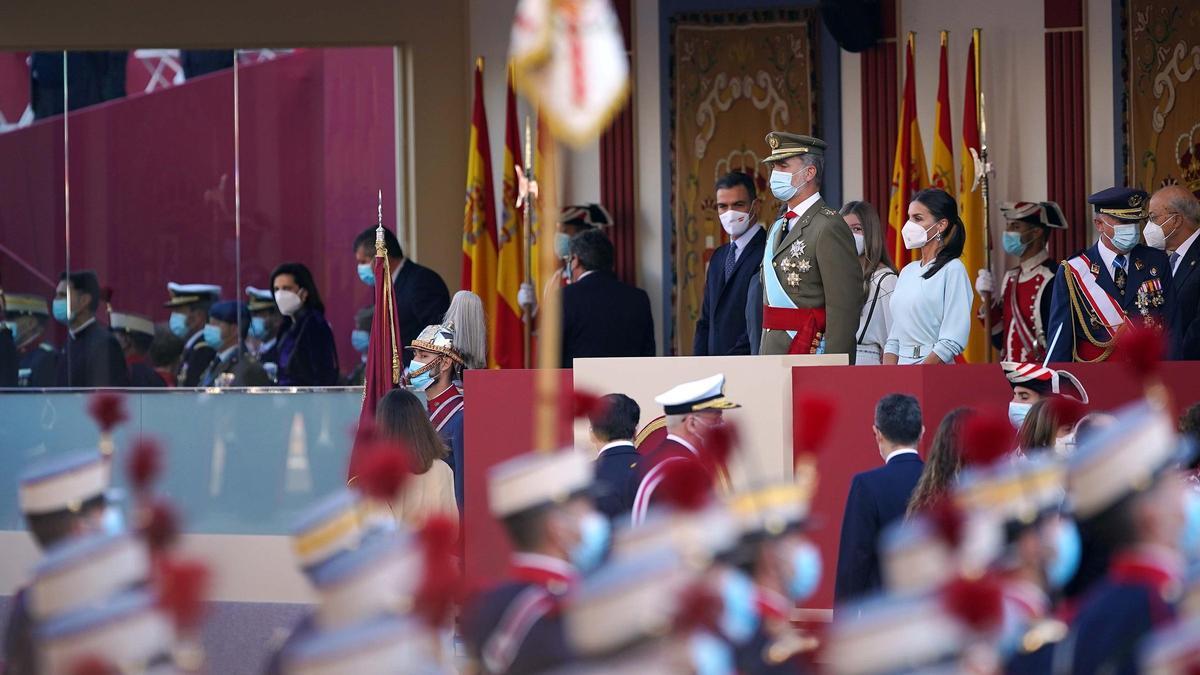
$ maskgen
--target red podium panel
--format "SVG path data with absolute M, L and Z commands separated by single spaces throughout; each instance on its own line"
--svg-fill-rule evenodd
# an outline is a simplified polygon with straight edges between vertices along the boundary
M 510 548 L 502 526 L 490 516 L 487 494 L 487 473 L 491 466 L 528 451 L 532 448 L 534 386 L 537 370 L 467 370 L 464 379 L 465 413 L 464 432 L 464 487 L 465 495 L 463 527 L 465 573 L 469 587 L 500 579 L 507 570 Z M 565 415 L 559 419 L 558 441 L 561 447 L 572 444 L 572 422 Z M 571 370 L 560 370 L 560 390 L 565 393 L 560 399 L 570 405 L 573 380 Z
M 810 608 L 831 608 L 842 515 L 850 483 L 855 474 L 883 464 L 872 434 L 874 407 L 879 398 L 890 393 L 906 393 L 918 397 L 927 429 L 920 448 L 924 457 L 938 424 L 947 412 L 962 406 L 1005 412 L 1012 393 L 997 364 L 942 366 L 810 367 L 792 368 L 793 399 L 798 401 L 804 393 L 829 396 L 838 405 L 830 440 L 819 459 L 820 482 L 813 508 L 815 527 L 813 535 L 821 551 L 824 570 L 821 588 L 808 604 Z M 1090 397 L 1089 410 L 1111 410 L 1138 397 L 1143 389 L 1124 364 L 1058 364 L 1080 378 Z M 1179 410 L 1200 399 L 1200 362 L 1163 363 L 1163 377 Z

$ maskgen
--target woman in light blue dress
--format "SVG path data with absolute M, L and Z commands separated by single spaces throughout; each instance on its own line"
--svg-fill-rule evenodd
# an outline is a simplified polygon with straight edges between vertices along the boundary
M 960 258 L 965 244 L 965 231 L 955 199 L 943 190 L 932 188 L 917 193 L 908 207 L 908 220 L 901 232 L 906 249 L 920 251 L 920 259 L 903 266 L 891 297 L 892 322 L 883 355 L 883 364 L 937 364 L 953 362 L 966 348 L 971 326 L 972 286 L 967 272 Z

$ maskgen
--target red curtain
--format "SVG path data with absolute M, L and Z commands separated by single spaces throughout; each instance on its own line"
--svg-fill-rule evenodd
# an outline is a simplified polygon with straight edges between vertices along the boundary
M 1087 245 L 1087 234 L 1091 228 L 1091 220 L 1086 202 L 1087 192 L 1087 173 L 1085 85 L 1085 41 L 1082 0 L 1045 0 L 1045 61 L 1046 91 L 1054 94 L 1046 96 L 1048 186 L 1047 197 L 1060 205 L 1069 224 L 1068 230 L 1054 230 L 1049 243 L 1051 256 L 1056 260 L 1064 259 Z

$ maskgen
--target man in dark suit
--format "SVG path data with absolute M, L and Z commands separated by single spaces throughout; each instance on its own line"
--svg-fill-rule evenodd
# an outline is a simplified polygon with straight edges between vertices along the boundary
M 654 326 L 648 297 L 644 290 L 622 283 L 612 273 L 614 253 L 613 245 L 606 235 L 597 229 L 590 229 L 575 235 L 570 241 L 567 268 L 570 282 L 562 292 L 563 327 L 562 338 L 562 366 L 570 369 L 575 357 L 655 356 Z
M 64 357 L 58 360 L 56 387 L 130 387 L 129 375 L 120 345 L 107 328 L 97 322 L 95 317 L 101 293 L 98 278 L 95 272 L 86 270 L 72 273 L 64 272 L 57 287 L 53 308 L 54 318 L 69 328 L 69 337 L 64 348 Z
M 1189 360 L 1200 359 L 1200 276 L 1195 269 L 1200 261 L 1200 247 L 1195 244 L 1200 228 L 1200 201 L 1189 190 L 1174 184 L 1155 192 L 1149 203 L 1149 221 L 1142 232 L 1148 245 L 1166 250 L 1171 271 L 1178 310 L 1176 345 L 1178 358 Z
M 394 294 L 401 332 L 400 343 L 406 344 L 415 339 L 426 326 L 440 324 L 450 303 L 450 296 L 446 284 L 436 272 L 405 257 L 398 240 L 390 230 L 384 227 L 384 242 L 393 279 Z M 374 286 L 373 264 L 375 252 L 376 227 L 369 227 L 355 238 L 353 246 L 359 279 L 369 286 Z M 412 357 L 411 351 L 402 350 L 403 365 L 407 366 Z
M 757 221 L 759 204 L 752 176 L 742 172 L 731 172 L 716 182 L 716 208 L 722 227 L 730 238 L 730 242 L 717 248 L 709 262 L 703 301 L 693 342 L 693 355 L 751 354 L 745 313 L 749 286 L 761 264 L 767 234 Z
M 1166 253 L 1139 243 L 1139 223 L 1147 217 L 1146 192 L 1129 188 L 1113 187 L 1091 195 L 1087 201 L 1095 208 L 1093 224 L 1097 232 L 1097 242 L 1080 254 L 1065 261 L 1056 271 L 1047 339 L 1055 345 L 1049 352 L 1049 362 L 1108 360 L 1115 348 L 1117 327 L 1125 323 L 1162 329 L 1171 338 L 1171 354 L 1177 351 L 1180 334 L 1177 330 L 1178 309 L 1170 264 Z
M 924 467 L 916 448 L 924 431 L 919 403 L 914 397 L 902 394 L 889 394 L 881 399 L 876 406 L 873 429 L 880 455 L 885 461 L 884 466 L 857 474 L 852 480 L 842 522 L 835 586 L 835 604 L 839 606 L 882 587 L 877 547 L 878 536 L 889 524 L 904 516 L 908 502 Z
M 598 452 L 595 464 L 594 498 L 597 509 L 614 522 L 627 523 L 631 512 L 634 493 L 637 487 L 636 468 L 639 457 L 634 441 L 640 416 L 640 408 L 634 400 L 623 394 L 616 393 L 605 396 L 598 410 L 590 415 L 592 441 Z

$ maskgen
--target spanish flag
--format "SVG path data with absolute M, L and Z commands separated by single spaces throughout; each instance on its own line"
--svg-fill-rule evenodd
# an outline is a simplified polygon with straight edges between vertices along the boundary
M 889 234 L 894 244 L 894 259 L 901 268 L 906 262 L 913 259 L 913 255 L 905 252 L 901 231 L 907 219 L 907 210 L 912 196 L 917 192 L 930 186 L 917 115 L 914 64 L 915 34 L 910 31 L 908 35 L 906 55 L 906 75 L 891 186 L 891 197 L 889 207 Z
M 520 158 L 520 142 L 513 81 L 513 70 L 510 64 L 508 71 L 504 153 L 502 166 L 503 176 L 501 219 L 499 242 L 496 310 L 489 318 L 491 322 L 489 354 L 494 355 L 496 365 L 502 368 L 524 368 L 524 331 L 521 308 L 518 302 L 518 291 L 523 280 L 525 268 L 523 229 L 523 208 L 517 208 L 518 188 L 516 168 Z
M 953 145 L 949 107 L 950 107 L 948 88 L 948 31 L 941 31 L 940 38 L 941 44 L 940 51 L 939 78 L 935 111 L 935 134 L 932 159 L 931 176 L 932 185 L 953 194 L 956 188 L 955 171 L 952 149 Z
M 477 58 L 474 85 L 474 106 L 469 148 L 463 235 L 463 262 L 461 288 L 474 292 L 481 298 L 488 321 L 492 321 L 497 309 L 496 277 L 497 240 L 493 185 L 490 162 L 490 149 L 483 95 L 483 59 Z M 489 347 L 489 367 L 495 367 L 495 351 Z
M 961 217 L 964 224 L 966 237 L 962 260 L 972 280 L 977 276 L 978 270 L 986 266 L 985 246 L 987 242 L 981 189 L 972 190 L 975 178 L 975 159 L 981 151 L 981 132 L 979 124 L 979 84 L 978 57 L 980 30 L 974 29 L 967 60 L 962 135 L 958 197 Z M 980 363 L 987 360 L 987 342 L 989 338 L 981 326 L 979 330 L 973 330 L 964 356 L 969 362 Z M 976 295 L 973 317 L 980 315 L 979 299 Z

